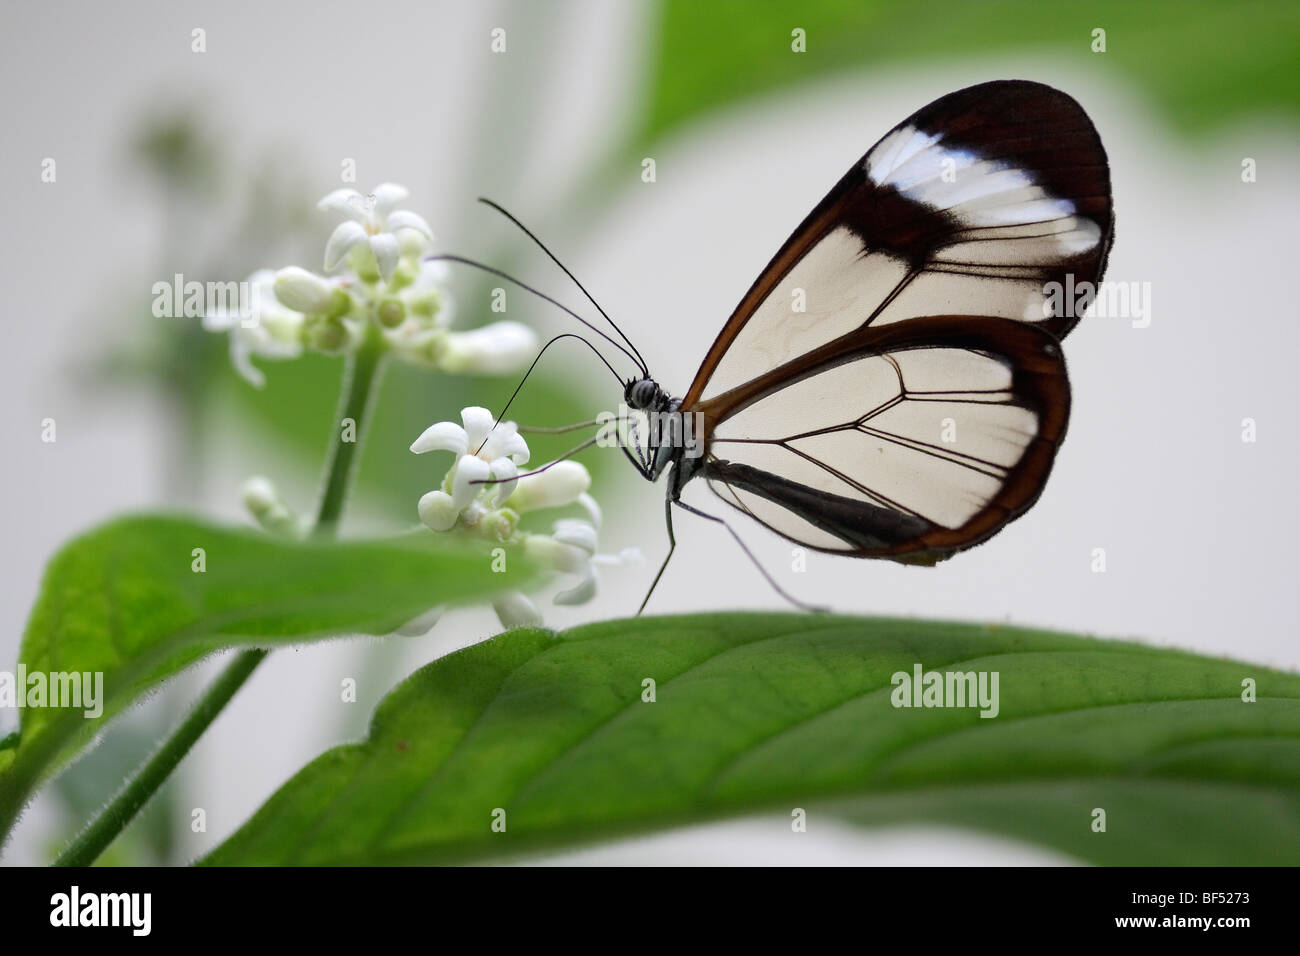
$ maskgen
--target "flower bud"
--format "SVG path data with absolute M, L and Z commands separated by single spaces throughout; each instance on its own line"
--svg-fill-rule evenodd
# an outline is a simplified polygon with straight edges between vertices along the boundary
M 395 296 L 387 296 L 379 304 L 376 311 L 376 318 L 383 327 L 391 329 L 401 325 L 406 319 L 406 309 L 401 299 Z
M 437 317 L 442 308 L 443 298 L 437 289 L 431 289 L 407 296 L 407 304 L 409 312 L 413 315 L 431 322 Z
M 261 527 L 269 532 L 279 535 L 297 535 L 299 528 L 297 517 L 280 498 L 273 484 L 263 476 L 255 476 L 246 480 L 241 489 L 241 496 L 244 506 Z
M 375 284 L 381 277 L 379 264 L 369 245 L 363 242 L 352 247 L 347 256 L 349 262 L 359 279 L 368 284 Z
M 418 259 L 429 248 L 430 238 L 417 229 L 403 226 L 399 226 L 396 231 L 401 256 L 408 259 Z M 391 218 L 388 226 L 392 227 L 393 223 Z
M 579 462 L 567 460 L 555 463 L 545 470 L 520 479 L 510 499 L 511 506 L 521 512 L 543 508 L 564 506 L 574 502 L 590 488 L 591 480 L 588 470 Z
M 347 345 L 349 338 L 348 331 L 342 320 L 338 318 L 326 318 L 322 317 L 317 321 L 313 322 L 307 327 L 306 334 L 307 343 L 312 347 L 320 351 L 331 353 L 337 352 Z
M 461 509 L 446 492 L 436 490 L 427 493 L 418 501 L 417 509 L 421 521 L 433 531 L 444 532 L 454 527 L 460 516 Z
M 399 263 L 390 277 L 387 284 L 390 291 L 395 292 L 410 286 L 420 274 L 418 264 L 407 259 L 402 259 Z
M 590 563 L 590 553 L 582 548 L 558 541 L 551 537 L 539 534 L 530 534 L 524 537 L 524 551 L 527 556 L 555 570 L 572 573 L 584 573 Z
M 500 541 L 507 541 L 513 536 L 518 525 L 519 515 L 510 508 L 500 508 L 487 514 L 480 524 L 480 530 L 485 536 Z
M 304 313 L 326 313 L 335 303 L 335 285 L 328 280 L 298 266 L 291 266 L 277 271 L 274 286 L 274 291 L 277 299 L 284 305 L 293 310 Z
M 501 321 L 467 332 L 453 332 L 448 335 L 446 348 L 442 360 L 443 370 L 451 373 L 504 374 L 518 370 L 533 358 L 538 347 L 536 334 L 528 326 L 512 321 Z

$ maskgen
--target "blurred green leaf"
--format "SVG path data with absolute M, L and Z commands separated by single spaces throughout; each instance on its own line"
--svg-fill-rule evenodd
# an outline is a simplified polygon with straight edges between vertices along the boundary
M 1034 51 L 1136 84 L 1161 106 L 1174 126 L 1193 133 L 1258 112 L 1278 112 L 1295 119 L 1300 110 L 1300 5 L 1288 0 L 1260 0 L 1219 4 L 1166 0 L 1138 3 L 1109 0 L 1087 4 L 1042 3 L 1037 0 L 993 0 L 981 3 L 939 0 L 922 5 L 874 0 L 807 0 L 795 6 L 783 0 L 667 0 L 663 3 L 659 43 L 655 53 L 653 96 L 644 137 L 648 141 L 712 109 L 843 70 L 984 56 L 1016 50 Z M 797 27 L 806 30 L 807 53 L 792 53 L 790 32 Z M 1091 53 L 1092 29 L 1106 29 L 1107 52 Z
M 791 808 L 868 823 L 950 822 L 1035 841 L 1095 862 L 1115 864 L 1300 863 L 1300 676 L 1148 646 L 1016 628 L 904 620 L 789 615 L 717 614 L 606 622 L 556 634 L 532 630 L 510 632 L 430 664 L 399 686 L 378 706 L 367 741 L 330 750 L 301 771 L 205 862 L 213 864 L 348 864 L 445 862 L 528 852 L 745 813 L 766 813 L 775 833 L 789 833 Z M 928 671 L 998 671 L 1000 712 L 987 720 L 974 708 L 894 708 L 890 676 L 919 663 Z M 1258 681 L 1259 702 L 1241 701 L 1243 677 Z M 1090 829 L 1097 806 L 1108 812 L 1106 833 Z M 657 681 L 655 702 L 642 702 L 645 679 Z M 492 832 L 493 813 L 506 810 L 506 832 Z
M 287 541 L 248 531 L 178 517 L 138 516 L 112 521 L 66 544 L 49 564 L 21 646 L 19 660 L 29 673 L 103 673 L 102 715 L 87 718 L 81 709 L 38 707 L 21 710 L 18 747 L 0 751 L 0 835 L 5 831 L 33 786 L 102 727 L 109 718 L 161 682 L 218 649 L 250 645 L 265 646 L 354 633 L 385 634 L 438 604 L 468 602 L 524 582 L 529 572 L 523 559 L 513 560 L 507 573 L 493 573 L 486 553 L 446 550 L 446 543 L 427 533 L 370 541 Z M 194 549 L 202 549 L 203 572 L 196 572 Z

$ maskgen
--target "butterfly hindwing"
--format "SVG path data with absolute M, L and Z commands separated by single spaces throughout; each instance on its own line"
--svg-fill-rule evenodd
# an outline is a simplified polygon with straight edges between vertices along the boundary
M 710 410 L 723 418 L 714 428 L 702 473 L 722 498 L 789 539 L 812 548 L 842 554 L 930 563 L 985 539 L 1036 501 L 1068 423 L 1069 389 L 1064 361 L 1056 339 L 1042 330 L 996 317 L 940 316 L 856 333 L 848 347 L 829 353 L 797 380 L 758 386 L 740 407 Z

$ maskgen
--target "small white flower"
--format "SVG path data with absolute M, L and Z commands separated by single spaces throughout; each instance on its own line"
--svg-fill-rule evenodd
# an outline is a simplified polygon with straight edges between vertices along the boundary
M 201 323 L 207 331 L 228 333 L 231 361 L 238 373 L 254 387 L 261 388 L 265 383 L 265 375 L 250 362 L 253 357 L 281 360 L 297 358 L 302 354 L 302 329 L 304 317 L 301 313 L 288 308 L 277 299 L 275 292 L 275 274 L 270 270 L 258 270 L 247 280 L 253 288 L 254 313 L 245 317 L 225 309 L 214 310 L 205 315 Z
M 445 532 L 455 529 L 522 548 L 524 554 L 548 570 L 577 576 L 577 582 L 553 597 L 556 604 L 573 605 L 590 602 L 598 588 L 597 566 L 620 565 L 640 556 L 633 548 L 617 556 L 598 554 L 598 531 L 601 520 L 600 508 L 588 492 L 591 477 L 584 465 L 571 460 L 555 461 L 536 473 L 519 478 L 519 467 L 528 463 L 529 451 L 514 422 L 496 423 L 487 408 L 472 407 L 462 410 L 462 424 L 439 422 L 425 430 L 410 447 L 417 454 L 438 450 L 451 451 L 457 458 L 438 489 L 426 493 L 417 504 L 421 522 L 434 531 Z M 554 523 L 551 535 L 521 532 L 518 527 L 519 513 L 542 508 L 563 507 L 577 503 L 587 513 L 587 520 L 567 517 Z M 534 604 L 523 595 L 513 591 L 493 603 L 504 626 L 539 625 L 542 619 Z
M 489 410 L 481 407 L 469 407 L 462 411 L 462 426 L 451 422 L 441 422 L 429 427 L 411 444 L 411 451 L 419 455 L 433 451 L 452 451 L 457 457 L 440 490 L 431 491 L 420 499 L 418 510 L 422 523 L 436 531 L 446 531 L 453 527 L 462 516 L 471 514 L 475 522 L 490 509 L 500 508 L 514 492 L 520 465 L 527 464 L 530 452 L 514 421 L 497 423 Z
M 337 227 L 327 243 L 324 262 L 325 271 L 334 271 L 353 248 L 365 244 L 373 255 L 380 274 L 386 282 L 391 278 L 404 251 L 418 255 L 433 239 L 433 233 L 426 221 L 416 213 L 393 209 L 396 203 L 406 198 L 409 193 L 404 187 L 393 183 L 383 183 L 367 196 L 354 189 L 346 188 L 336 190 L 318 202 L 318 209 L 343 213 L 350 218 Z M 408 231 L 415 234 L 418 240 L 406 235 Z
M 514 321 L 501 321 L 469 331 L 448 333 L 440 364 L 443 370 L 455 374 L 472 373 L 492 375 L 500 375 L 514 371 L 531 359 L 538 349 L 538 336 L 530 327 Z

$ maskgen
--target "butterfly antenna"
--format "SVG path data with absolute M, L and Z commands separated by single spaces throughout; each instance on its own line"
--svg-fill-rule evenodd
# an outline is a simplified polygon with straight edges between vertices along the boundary
M 619 374 L 592 343 L 577 333 L 567 332 L 555 336 L 544 344 L 518 384 L 500 413 L 496 417 L 494 423 L 488 434 L 475 452 L 481 451 L 495 427 L 504 419 L 513 402 L 547 350 L 558 341 L 569 338 L 573 338 L 579 340 L 591 350 L 610 371 L 617 381 L 621 384 L 623 380 Z
M 492 208 L 507 218 L 541 249 L 565 274 L 569 278 L 635 354 L 643 375 L 648 375 L 648 367 L 635 345 L 566 266 L 551 252 L 543 242 L 516 217 L 498 203 L 484 197 L 479 197 L 478 201 Z
M 425 257 L 425 261 L 446 261 L 467 265 L 503 279 L 555 306 L 610 343 L 637 365 L 645 375 L 646 370 L 643 362 L 620 343 L 569 308 L 552 297 L 496 268 L 469 258 L 451 254 L 435 254 Z M 621 384 L 623 379 L 615 373 Z

